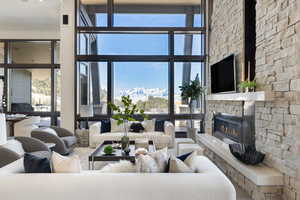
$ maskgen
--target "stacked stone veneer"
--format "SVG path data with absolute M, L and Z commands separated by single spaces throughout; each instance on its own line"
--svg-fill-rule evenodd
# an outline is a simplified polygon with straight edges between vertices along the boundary
M 259 85 L 258 90 L 274 92 L 275 100 L 271 102 L 257 102 L 255 115 L 256 143 L 258 149 L 266 154 L 265 164 L 275 168 L 284 174 L 284 186 L 282 199 L 287 200 L 300 200 L 300 87 L 300 0 L 257 0 L 257 4 L 256 9 L 257 13 L 256 24 L 257 30 L 256 75 L 256 79 Z M 244 51 L 243 42 L 243 1 L 237 0 L 213 0 L 213 11 L 211 17 L 209 41 L 209 65 L 213 64 L 230 54 L 233 53 L 237 56 L 238 81 L 242 81 L 243 61 L 244 57 L 242 56 Z M 242 102 L 214 101 L 207 101 L 207 111 L 205 128 L 207 133 L 212 133 L 212 120 L 213 112 L 221 112 L 238 115 L 239 117 L 242 113 Z M 215 159 L 216 162 L 231 171 L 229 166 Z

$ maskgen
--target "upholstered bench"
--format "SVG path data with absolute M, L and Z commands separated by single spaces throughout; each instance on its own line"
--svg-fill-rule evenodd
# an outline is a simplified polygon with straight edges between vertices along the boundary
M 205 150 L 201 147 L 199 146 L 201 145 L 195 144 L 182 143 L 178 145 L 178 155 L 180 155 L 195 151 L 197 151 L 198 155 L 203 155 L 204 151 Z
M 179 144 L 195 144 L 194 140 L 190 138 L 176 138 L 174 142 L 175 151 L 176 155 L 179 155 L 179 150 L 178 152 L 179 148 Z

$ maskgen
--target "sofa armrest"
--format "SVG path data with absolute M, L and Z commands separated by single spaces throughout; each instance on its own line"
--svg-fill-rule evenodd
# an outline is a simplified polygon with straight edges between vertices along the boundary
M 171 142 L 170 147 L 173 147 L 174 146 L 175 134 L 175 128 L 172 122 L 166 121 L 164 124 L 164 133 L 167 135 L 171 136 L 172 140 L 172 144 Z
M 2 168 L 2 167 L 11 163 L 21 158 L 20 155 L 19 155 L 13 151 L 12 151 L 9 149 L 2 147 L 0 147 L 0 168 Z
M 15 139 L 22 143 L 22 144 L 24 151 L 29 153 L 39 151 L 48 151 L 50 154 L 50 149 L 48 148 L 46 144 L 39 140 L 35 138 L 25 137 L 16 137 Z
M 93 124 L 89 127 L 89 143 L 91 147 L 94 147 L 95 146 L 93 142 L 93 136 L 96 135 L 100 135 L 101 133 L 101 122 L 97 122 Z
M 49 127 L 53 129 L 54 129 L 59 137 L 62 137 L 75 136 L 73 133 L 68 130 L 64 128 L 53 126 Z

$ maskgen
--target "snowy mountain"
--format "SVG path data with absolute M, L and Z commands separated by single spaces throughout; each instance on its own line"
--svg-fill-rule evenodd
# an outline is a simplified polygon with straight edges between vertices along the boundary
M 119 99 L 122 97 L 120 96 L 125 96 L 129 95 L 133 100 L 135 102 L 139 100 L 145 101 L 149 99 L 147 98 L 150 96 L 163 98 L 167 99 L 168 97 L 168 91 L 167 89 L 155 88 L 134 88 L 132 89 L 120 91 L 118 96 L 116 97 Z

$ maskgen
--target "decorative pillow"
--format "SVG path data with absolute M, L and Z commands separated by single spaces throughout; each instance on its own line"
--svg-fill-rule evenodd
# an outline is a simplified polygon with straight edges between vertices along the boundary
M 171 156 L 170 161 L 169 173 L 193 173 L 193 170 L 191 169 L 182 161 L 173 156 Z
M 185 164 L 191 169 L 192 169 L 193 172 L 197 172 L 197 166 L 195 166 L 194 162 L 195 164 L 194 160 L 197 156 L 197 154 L 198 156 L 197 151 L 195 151 L 191 153 L 184 161 Z
M 191 153 L 182 154 L 184 155 L 177 156 L 177 160 L 178 159 L 184 162 L 188 157 L 189 156 L 194 152 L 189 152 Z M 170 159 L 169 158 L 168 163 L 166 169 L 165 173 L 166 171 L 166 173 L 169 172 L 170 163 Z
M 6 144 L 0 146 L 6 148 L 16 153 L 21 157 L 23 157 L 25 153 L 24 149 L 23 148 L 22 143 L 17 140 L 13 139 L 12 140 L 8 140 Z
M 135 173 L 136 171 L 136 167 L 132 162 L 124 160 L 121 160 L 121 161 L 117 163 L 109 164 L 103 167 L 100 171 L 100 173 Z
M 166 148 L 159 150 L 155 152 L 149 153 L 148 155 L 152 157 L 156 162 L 157 165 L 159 169 L 159 172 L 163 173 L 164 172 L 167 170 L 169 158 L 168 149 L 166 146 Z
M 124 124 L 118 125 L 118 121 L 113 119 L 110 119 L 111 127 L 111 132 L 124 132 Z
M 44 158 L 27 153 L 25 153 L 24 158 L 24 167 L 25 173 L 51 173 L 51 171 L 50 162 L 48 158 Z
M 111 121 L 108 119 L 104 119 L 106 120 L 101 120 L 101 133 L 111 132 Z
M 146 132 L 154 132 L 155 130 L 155 123 L 156 119 L 151 119 L 153 120 L 146 120 L 142 122 L 143 127 L 144 127 Z
M 164 126 L 165 120 L 156 120 L 155 125 L 155 131 L 162 132 L 164 132 Z
M 54 151 L 51 158 L 52 162 L 52 165 L 53 173 L 80 173 L 81 171 L 81 166 L 79 158 L 77 155 L 70 157 L 66 157 L 59 154 L 55 152 Z
M 141 123 L 132 123 L 130 127 L 130 131 L 132 132 L 139 133 L 144 131 L 145 130 Z
M 160 172 L 159 167 L 156 162 L 151 156 L 147 155 L 139 155 L 136 159 L 136 169 L 138 173 L 158 173 Z

